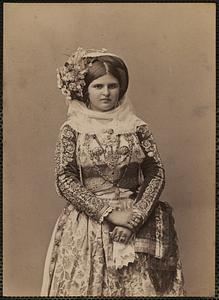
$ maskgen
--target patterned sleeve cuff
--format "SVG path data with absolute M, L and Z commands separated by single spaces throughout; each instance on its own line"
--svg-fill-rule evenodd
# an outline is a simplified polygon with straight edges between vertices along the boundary
M 110 206 L 105 206 L 99 213 L 99 219 L 98 223 L 102 223 L 105 217 L 107 217 L 109 213 L 113 211 L 113 208 Z

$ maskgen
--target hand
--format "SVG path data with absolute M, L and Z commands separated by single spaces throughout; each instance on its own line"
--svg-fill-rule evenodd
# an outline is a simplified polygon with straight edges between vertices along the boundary
M 132 209 L 128 209 L 130 210 L 123 210 L 125 211 L 118 210 L 114 210 L 110 213 L 108 215 L 106 218 L 106 220 L 115 225 L 121 226 L 125 227 L 129 229 L 133 229 L 132 228 L 128 223 L 132 214 Z
M 132 209 L 133 205 L 133 200 L 132 200 L 128 198 L 129 199 L 120 199 L 111 203 L 111 206 L 117 210 L 127 210 Z
M 116 226 L 113 231 L 113 232 L 110 233 L 110 235 L 113 241 L 122 243 L 126 244 L 130 241 L 133 236 L 133 235 L 132 231 L 124 227 L 118 226 Z

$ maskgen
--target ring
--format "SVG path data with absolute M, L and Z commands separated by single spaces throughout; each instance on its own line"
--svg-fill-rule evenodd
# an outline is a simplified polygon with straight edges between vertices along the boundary
M 120 237 L 120 241 L 125 241 L 126 237 L 125 236 L 121 236 L 123 237 Z

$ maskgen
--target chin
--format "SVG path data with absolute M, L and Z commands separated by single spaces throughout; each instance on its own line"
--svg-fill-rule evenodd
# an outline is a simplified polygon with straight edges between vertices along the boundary
M 104 105 L 100 107 L 100 110 L 104 111 L 108 111 L 114 109 L 114 105 L 110 104 L 112 105 L 107 104 L 109 105 Z
M 104 112 L 105 110 L 105 112 L 108 111 L 115 109 L 113 108 L 115 107 L 111 107 L 107 108 L 103 108 L 100 110 Z

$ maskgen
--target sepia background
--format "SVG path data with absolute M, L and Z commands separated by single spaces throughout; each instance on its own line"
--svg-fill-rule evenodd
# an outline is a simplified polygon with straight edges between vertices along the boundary
M 54 184 L 54 149 L 60 126 L 66 117 L 66 107 L 64 98 L 56 86 L 56 68 L 62 65 L 68 55 L 80 46 L 86 48 L 105 48 L 121 56 L 128 65 L 130 76 L 129 95 L 139 116 L 149 123 L 156 140 L 166 171 L 166 187 L 160 199 L 168 201 L 173 206 L 175 215 L 186 286 L 187 296 L 210 296 L 214 295 L 215 195 L 215 17 L 215 4 L 145 4 L 141 3 L 107 4 L 82 3 L 60 4 L 50 3 L 20 4 L 4 4 L 4 227 L 4 296 L 37 296 L 40 292 L 45 256 L 54 225 L 64 205 L 64 201 L 56 196 Z

